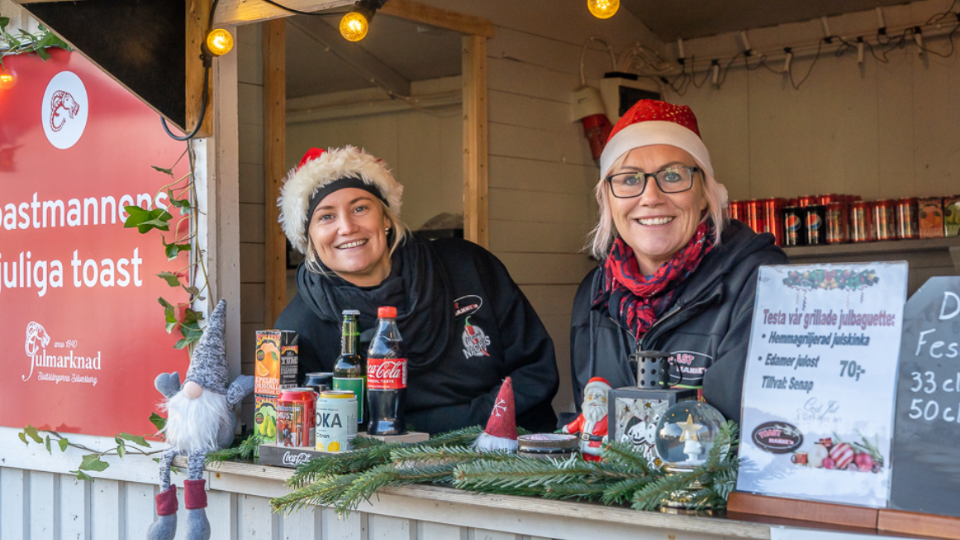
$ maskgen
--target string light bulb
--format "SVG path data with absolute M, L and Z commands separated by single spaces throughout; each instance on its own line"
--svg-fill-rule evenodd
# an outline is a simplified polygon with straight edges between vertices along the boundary
M 620 0 L 588 0 L 587 3 L 588 9 L 593 16 L 599 19 L 607 19 L 615 15 L 619 8 L 620 4 Z
M 230 32 L 221 28 L 217 28 L 208 33 L 206 40 L 207 49 L 215 56 L 221 56 L 231 51 L 234 45 L 234 40 Z
M 353 42 L 358 42 L 365 38 L 369 30 L 369 19 L 361 9 L 356 9 L 344 15 L 339 24 L 339 29 L 342 36 L 347 40 Z
M 0 71 L 0 90 L 7 90 L 11 89 L 15 86 L 17 82 L 17 78 L 12 72 L 8 71 Z

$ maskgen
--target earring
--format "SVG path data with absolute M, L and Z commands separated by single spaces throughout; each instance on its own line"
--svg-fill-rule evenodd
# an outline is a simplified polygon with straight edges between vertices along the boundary
M 388 226 L 386 229 L 385 227 L 385 233 L 389 233 L 390 229 Z

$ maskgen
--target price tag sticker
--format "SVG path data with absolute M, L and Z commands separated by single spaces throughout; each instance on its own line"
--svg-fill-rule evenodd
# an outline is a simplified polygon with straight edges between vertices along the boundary
M 744 381 L 740 455 L 743 461 L 738 480 L 738 490 L 775 496 L 876 507 L 886 507 L 890 474 L 890 451 L 904 300 L 906 294 L 907 266 L 905 262 L 761 267 Z

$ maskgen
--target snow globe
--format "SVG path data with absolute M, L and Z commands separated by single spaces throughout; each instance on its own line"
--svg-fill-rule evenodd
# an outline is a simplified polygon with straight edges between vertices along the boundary
M 697 401 L 685 401 L 676 404 L 668 409 L 662 416 L 657 426 L 656 439 L 657 452 L 669 471 L 676 472 L 684 472 L 692 470 L 704 463 L 725 419 L 717 409 L 705 403 Z

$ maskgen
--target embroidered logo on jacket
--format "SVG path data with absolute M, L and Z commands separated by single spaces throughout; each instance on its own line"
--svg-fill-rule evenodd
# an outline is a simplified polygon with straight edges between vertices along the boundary
M 490 344 L 490 339 L 479 326 L 470 324 L 469 315 L 465 321 L 464 332 L 462 336 L 464 347 L 463 351 L 467 359 L 472 357 L 489 356 L 487 348 Z
M 483 301 L 481 297 L 476 295 L 469 295 L 459 298 L 454 301 L 455 317 L 458 318 L 465 315 L 469 315 L 479 310 L 483 306 Z

